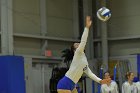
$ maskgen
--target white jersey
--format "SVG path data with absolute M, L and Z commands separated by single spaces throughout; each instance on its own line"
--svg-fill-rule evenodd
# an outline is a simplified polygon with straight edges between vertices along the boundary
M 115 81 L 111 81 L 110 85 L 104 84 L 101 85 L 101 93 L 120 93 L 118 91 L 118 87 Z
M 122 93 L 137 93 L 137 89 L 134 83 L 131 84 L 131 86 L 129 82 L 124 82 L 122 86 Z
M 135 83 L 135 84 L 137 88 L 138 93 L 140 93 L 140 81 L 138 82 Z
M 69 78 L 75 83 L 77 83 L 81 77 L 84 71 L 91 79 L 93 79 L 95 81 L 99 83 L 101 79 L 96 76 L 96 75 L 92 73 L 88 66 L 88 62 L 84 52 L 85 47 L 87 40 L 89 29 L 85 28 L 82 36 L 81 41 L 78 48 L 76 50 L 71 64 L 69 69 L 65 75 Z

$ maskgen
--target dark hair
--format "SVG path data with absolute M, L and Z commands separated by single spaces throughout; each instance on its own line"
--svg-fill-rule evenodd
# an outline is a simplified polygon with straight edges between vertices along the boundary
M 108 73 L 109 73 L 110 76 L 110 74 L 109 71 L 107 71 L 103 73 L 103 78 L 105 78 L 105 74 Z
M 64 58 L 64 63 L 70 63 L 68 62 L 72 61 L 74 54 L 74 53 L 76 49 L 74 47 L 74 43 L 81 43 L 79 42 L 73 42 L 70 48 L 71 49 L 65 49 L 62 51 L 63 55 L 62 53 L 62 58 Z
M 74 47 L 74 43 L 73 43 L 70 48 L 71 49 L 67 48 L 69 49 L 65 49 L 62 51 L 63 55 L 62 53 L 62 58 L 64 58 L 64 63 L 68 64 L 67 65 L 68 68 L 70 65 L 71 60 L 72 61 L 74 54 L 75 48 Z
M 73 58 L 75 50 L 77 49 L 74 48 L 74 44 L 77 43 L 81 43 L 79 42 L 73 42 L 73 44 L 71 46 L 71 50 L 72 58 Z
M 128 72 L 127 72 L 125 76 L 126 78 L 127 80 L 129 76 L 130 78 L 131 73 L 134 73 L 130 71 Z
M 64 58 L 64 62 L 70 62 L 73 58 L 73 54 L 71 50 L 72 49 L 65 49 L 61 52 L 63 53 L 61 57 Z
M 74 45 L 76 43 L 81 43 L 77 41 L 78 42 L 73 42 L 71 46 L 71 50 L 75 51 L 73 50 L 75 50 Z
M 71 50 L 70 48 L 71 52 L 71 56 L 75 56 L 74 55 L 74 51 L 76 50 L 74 47 L 74 42 L 71 46 Z M 72 57 L 72 58 L 73 58 L 74 57 Z
M 109 71 L 105 71 L 107 72 L 104 72 L 104 77 L 106 73 L 109 73 L 110 75 Z

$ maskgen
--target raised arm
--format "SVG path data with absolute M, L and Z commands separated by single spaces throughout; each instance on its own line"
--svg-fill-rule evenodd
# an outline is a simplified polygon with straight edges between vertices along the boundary
M 100 83 L 101 79 L 94 74 L 92 72 L 88 66 L 87 67 L 84 71 L 88 77 L 89 77 L 93 80 L 99 83 Z
M 92 72 L 88 66 L 87 66 L 85 70 L 84 68 L 84 73 L 86 73 L 89 78 L 90 76 L 90 78 L 98 83 L 103 84 L 107 84 L 111 82 L 111 81 L 110 77 L 109 79 L 103 79 L 103 80 L 98 77 L 94 74 Z
M 86 19 L 86 25 L 84 29 L 84 31 L 82 35 L 79 47 L 76 49 L 79 50 L 81 52 L 83 52 L 85 50 L 85 46 L 86 44 L 89 31 L 89 29 L 92 23 L 90 16 L 87 16 Z

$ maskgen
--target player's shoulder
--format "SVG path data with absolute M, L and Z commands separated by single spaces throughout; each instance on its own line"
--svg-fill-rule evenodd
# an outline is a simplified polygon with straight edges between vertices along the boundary
M 134 84 L 140 85 L 140 81 L 139 81 Z
M 130 84 L 126 81 L 122 84 L 124 85 L 128 85 Z
M 117 84 L 116 81 L 112 80 L 111 81 L 112 84 Z
M 107 84 L 102 84 L 101 87 L 103 88 L 107 86 Z

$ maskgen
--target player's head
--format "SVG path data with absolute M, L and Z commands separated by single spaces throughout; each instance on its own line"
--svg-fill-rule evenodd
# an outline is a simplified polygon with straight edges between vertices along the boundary
M 126 75 L 126 79 L 130 81 L 133 81 L 134 77 L 134 73 L 132 72 L 127 72 Z
M 78 42 L 74 42 L 71 47 L 71 49 L 73 52 L 78 48 L 80 43 Z
M 110 77 L 110 73 L 109 72 L 105 72 L 104 74 L 104 78 L 107 79 L 111 78 Z
M 79 46 L 79 44 L 81 43 L 77 42 L 73 44 L 74 49 L 76 50 Z

